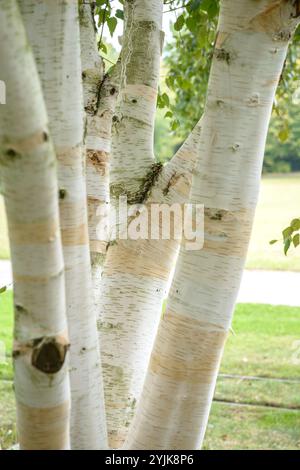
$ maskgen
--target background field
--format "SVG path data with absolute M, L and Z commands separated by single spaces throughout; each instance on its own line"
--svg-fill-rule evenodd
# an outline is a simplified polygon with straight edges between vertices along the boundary
M 289 224 L 290 220 L 300 216 L 299 204 L 300 198 L 300 173 L 293 173 L 284 175 L 271 175 L 263 177 L 262 182 L 259 202 L 256 214 L 247 263 L 247 269 L 286 270 L 300 271 L 300 258 L 299 251 L 291 249 L 287 257 L 283 256 L 282 244 L 269 245 L 269 240 L 280 238 L 282 229 Z M 4 199 L 0 198 L 0 259 L 5 259 L 9 258 L 9 250 L 6 232 L 6 221 L 3 200 Z
M 262 182 L 259 201 L 256 213 L 246 268 L 251 269 L 282 270 L 289 270 L 300 271 L 300 255 L 299 250 L 290 249 L 287 258 L 283 254 L 282 243 L 278 243 L 274 245 L 269 245 L 270 240 L 280 238 L 282 229 L 286 227 L 293 218 L 300 216 L 300 173 L 292 173 L 284 175 L 275 175 L 271 174 L 263 177 Z
M 237 306 L 233 324 L 233 332 L 228 339 L 215 394 L 215 399 L 210 417 L 204 444 L 204 449 L 300 449 L 300 340 L 299 309 L 290 307 L 273 307 L 265 305 L 241 304 Z M 11 354 L 12 342 L 12 293 L 8 291 L 0 296 L 0 331 L 6 347 L 6 357 L 0 365 L 0 414 L 0 441 L 2 448 L 7 448 L 16 442 L 15 413 L 12 379 Z

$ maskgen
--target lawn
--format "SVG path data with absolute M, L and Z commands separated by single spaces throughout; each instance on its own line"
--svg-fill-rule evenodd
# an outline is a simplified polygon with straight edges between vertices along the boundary
M 300 216 L 300 210 L 299 206 L 300 196 L 300 173 L 294 173 L 292 174 L 263 176 L 259 202 L 256 214 L 247 263 L 247 268 L 252 269 L 283 270 L 291 270 L 300 271 L 300 248 L 296 250 L 292 248 L 287 257 L 284 256 L 281 243 L 272 246 L 268 244 L 270 240 L 279 238 L 282 230 L 288 225 L 291 219 Z M 0 259 L 7 259 L 9 256 L 9 249 L 6 231 L 6 224 L 3 200 L 0 196 Z
M 282 229 L 286 227 L 292 219 L 300 216 L 300 173 L 294 173 L 285 175 L 272 175 L 264 176 L 262 180 L 260 195 L 253 228 L 246 268 L 251 269 L 282 270 L 289 270 L 300 271 L 300 250 L 290 249 L 287 257 L 284 256 L 281 242 L 271 246 L 269 240 L 280 238 Z
M 215 399 L 210 417 L 204 444 L 204 449 L 300 449 L 300 396 L 299 392 L 300 382 L 300 309 L 291 307 L 276 307 L 267 305 L 239 304 L 236 309 L 233 325 L 233 332 L 228 339 L 215 394 Z M 16 441 L 15 426 L 15 416 L 12 385 L 11 349 L 12 345 L 12 293 L 8 291 L 0 295 L 0 340 L 5 344 L 7 356 L 5 360 L 6 364 L 0 364 L 0 412 L 0 443 L 4 449 Z M 248 376 L 261 376 L 261 380 L 253 379 Z

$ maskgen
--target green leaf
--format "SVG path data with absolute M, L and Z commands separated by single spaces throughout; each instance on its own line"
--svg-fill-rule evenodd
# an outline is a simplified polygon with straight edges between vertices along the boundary
M 279 131 L 278 136 L 279 140 L 282 142 L 286 142 L 288 140 L 289 136 L 289 130 L 287 129 L 283 129 Z
M 115 30 L 117 25 L 117 19 L 115 17 L 111 17 L 107 19 L 107 23 L 110 33 L 111 36 L 113 36 Z
M 165 106 L 169 106 L 170 102 L 169 97 L 167 94 L 168 93 L 163 93 L 161 96 L 161 97 L 165 104 Z
M 295 248 L 300 244 L 300 235 L 299 233 L 295 235 L 294 234 L 293 240 L 293 244 Z
M 196 18 L 192 16 L 191 16 L 187 18 L 186 23 L 188 29 L 193 33 L 197 31 L 198 27 L 198 22 Z
M 174 131 L 179 127 L 179 122 L 176 118 L 175 120 L 171 122 L 171 130 Z
M 175 78 L 174 76 L 168 76 L 165 81 L 167 86 L 171 89 L 174 88 L 174 84 Z
M 0 289 L 0 294 L 5 292 L 7 290 L 7 286 L 2 286 Z
M 172 118 L 173 117 L 173 113 L 170 111 L 166 112 L 166 113 L 164 117 L 167 118 Z
M 291 238 L 287 238 L 284 243 L 284 254 L 287 255 L 287 253 L 290 247 L 291 243 Z
M 217 16 L 218 10 L 218 5 L 216 0 L 203 0 L 201 4 L 201 9 L 207 12 L 209 18 L 212 19 L 213 19 L 216 14 Z
M 300 228 L 300 219 L 298 218 L 294 219 L 293 219 L 290 224 L 290 225 L 293 229 L 294 230 L 299 230 Z
M 184 14 L 181 14 L 177 19 L 175 23 L 174 22 L 174 27 L 175 31 L 180 31 L 183 27 L 185 23 L 185 19 Z
M 107 49 L 106 45 L 102 42 L 99 44 L 99 49 L 102 50 L 106 55 L 107 53 Z
M 115 15 L 116 17 L 123 20 L 124 18 L 124 14 L 123 10 L 117 9 Z
M 284 241 L 290 237 L 290 236 L 293 232 L 293 228 L 289 226 L 290 227 L 285 228 L 282 232 L 283 237 Z
M 271 245 L 272 245 L 278 242 L 279 241 L 275 239 L 273 240 L 272 240 L 268 243 Z

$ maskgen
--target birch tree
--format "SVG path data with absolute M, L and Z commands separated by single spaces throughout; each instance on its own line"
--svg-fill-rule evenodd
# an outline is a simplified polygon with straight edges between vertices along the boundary
M 106 431 L 101 370 L 96 324 L 95 310 L 91 287 L 91 277 L 87 215 L 85 172 L 83 144 L 83 100 L 82 93 L 78 5 L 75 1 L 47 0 L 39 1 L 25 0 L 20 3 L 29 38 L 32 45 L 41 80 L 50 123 L 50 130 L 53 137 L 58 165 L 60 220 L 65 267 L 67 314 L 71 345 L 70 364 L 71 397 L 72 401 L 71 426 L 71 449 L 99 449 L 106 446 Z
M 19 0 L 21 18 L 14 1 L 2 0 L 0 7 L 0 79 L 8 83 L 8 104 L 0 108 L 0 165 L 7 213 L 14 274 L 15 316 L 15 336 L 14 359 L 20 448 L 94 449 L 107 448 L 106 420 L 110 447 L 132 449 L 195 449 L 202 445 L 220 361 L 231 320 L 247 250 L 257 198 L 265 142 L 274 96 L 290 40 L 300 16 L 300 2 L 292 0 L 222 0 L 205 107 L 203 116 L 173 158 L 164 166 L 157 160 L 153 150 L 154 127 L 163 40 L 162 26 L 163 0 L 124 0 L 124 31 L 120 57 L 115 67 L 107 73 L 99 56 L 95 18 L 112 25 L 110 3 L 70 0 Z M 188 251 L 185 237 L 181 243 L 174 233 L 166 240 L 148 235 L 161 230 L 161 224 L 151 220 L 152 207 L 158 204 L 183 206 L 188 201 L 205 206 L 204 248 Z M 142 204 L 149 224 L 147 236 L 108 238 L 106 228 L 110 213 L 120 208 L 120 197 L 127 198 L 130 216 L 126 226 L 119 220 L 110 227 L 132 233 L 138 225 Z M 167 294 L 175 263 L 175 269 L 166 311 L 161 319 L 163 300 Z M 101 350 L 107 420 L 105 416 L 99 343 Z M 70 390 L 66 358 L 70 342 Z M 33 52 L 28 46 L 23 23 Z
M 127 449 L 196 449 L 200 447 L 204 436 L 222 352 L 228 332 L 244 266 L 258 193 L 265 142 L 275 92 L 282 70 L 291 36 L 299 21 L 299 2 L 266 0 L 258 2 L 247 0 L 222 0 L 213 60 L 210 75 L 200 141 L 199 156 L 194 174 L 191 196 L 191 202 L 205 204 L 205 221 L 204 248 L 199 251 L 187 251 L 182 244 L 171 289 L 166 312 L 160 324 L 150 361 L 141 399 L 128 439 Z
M 6 83 L 7 104 L 0 107 L 0 169 L 8 223 L 14 281 L 14 343 L 13 352 L 17 414 L 18 436 L 21 450 L 40 449 L 69 449 L 69 416 L 70 402 L 67 357 L 69 343 L 67 329 L 63 256 L 59 225 L 58 194 L 55 153 L 48 127 L 48 120 L 38 75 L 19 12 L 15 0 L 2 0 L 0 7 L 0 64 L 1 76 Z
M 121 55 L 121 81 L 113 128 L 110 180 L 110 188 L 113 206 L 118 209 L 119 198 L 126 196 L 132 221 L 138 216 L 137 204 L 145 204 L 150 209 L 152 204 L 182 204 L 188 200 L 192 171 L 194 166 L 201 125 L 196 126 L 191 135 L 169 164 L 164 167 L 155 160 L 153 148 L 154 120 L 157 96 L 160 57 L 163 35 L 161 30 L 163 1 L 157 0 L 150 3 L 142 0 L 125 3 L 125 22 L 123 44 Z M 163 301 L 166 295 L 169 278 L 177 256 L 179 241 L 175 239 L 165 240 L 141 239 L 135 240 L 127 239 L 110 240 L 101 285 L 101 296 L 99 301 L 98 320 L 102 353 L 108 433 L 110 445 L 116 448 L 121 446 L 125 440 L 138 401 L 158 324 Z

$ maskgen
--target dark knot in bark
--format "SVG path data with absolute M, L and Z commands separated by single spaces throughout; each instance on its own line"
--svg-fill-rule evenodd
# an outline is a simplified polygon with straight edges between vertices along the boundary
M 66 354 L 69 348 L 69 344 L 63 344 L 54 337 L 49 337 L 45 338 L 39 338 L 34 340 L 32 355 L 32 365 L 39 370 L 45 373 L 50 374 L 57 373 L 62 367 L 65 361 Z

